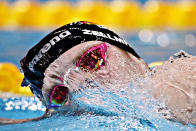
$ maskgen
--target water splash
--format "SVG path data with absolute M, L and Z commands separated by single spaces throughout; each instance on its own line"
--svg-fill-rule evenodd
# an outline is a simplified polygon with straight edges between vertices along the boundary
M 157 107 L 158 103 L 160 106 L 160 102 L 154 99 L 150 96 L 148 92 L 144 92 L 137 88 L 133 86 L 133 83 L 130 83 L 130 85 L 118 90 L 118 91 L 105 90 L 102 88 L 88 88 L 83 92 L 78 92 L 74 94 L 72 99 L 77 106 L 77 111 L 82 111 L 78 114 L 68 113 L 61 113 L 51 116 L 50 118 L 35 122 L 26 123 L 17 125 L 13 125 L 1 126 L 1 129 L 7 129 L 30 130 L 90 130 L 134 130 L 172 130 L 176 131 L 183 130 L 190 130 L 194 128 L 192 125 L 186 126 L 176 122 L 169 121 L 165 119 L 157 113 L 155 113 L 153 109 Z M 23 102 L 23 103 L 27 102 L 29 105 L 33 104 L 37 104 L 39 107 L 39 101 L 34 98 L 10 98 L 12 99 L 2 100 L 1 105 L 4 103 L 10 103 L 11 101 L 15 104 L 12 111 L 16 111 L 15 107 L 17 102 L 19 103 Z M 26 116 L 32 116 L 32 112 L 26 112 Z M 1 109 L 1 114 L 6 110 Z

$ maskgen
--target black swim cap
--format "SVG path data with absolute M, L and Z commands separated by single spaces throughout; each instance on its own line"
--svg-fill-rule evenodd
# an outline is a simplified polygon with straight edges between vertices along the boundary
M 22 86 L 30 86 L 31 90 L 35 95 L 41 99 L 43 98 L 42 92 L 41 91 L 43 83 L 44 75 L 44 73 L 47 68 L 52 63 L 60 56 L 65 52 L 75 46 L 81 43 L 83 43 L 89 41 L 100 41 L 107 42 L 120 48 L 130 53 L 135 56 L 135 57 L 140 58 L 134 50 L 121 38 L 118 35 L 102 26 L 94 24 L 88 22 L 80 21 L 82 22 L 77 22 L 65 25 L 55 30 L 42 39 L 41 41 L 32 48 L 29 51 L 26 56 L 20 62 L 25 77 L 22 83 Z

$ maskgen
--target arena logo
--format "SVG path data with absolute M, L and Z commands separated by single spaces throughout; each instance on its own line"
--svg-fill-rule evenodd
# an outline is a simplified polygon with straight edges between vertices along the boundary
M 58 35 L 52 38 L 49 42 L 50 43 L 45 44 L 42 48 L 38 53 L 39 54 L 35 55 L 31 62 L 29 64 L 29 69 L 34 72 L 34 69 L 33 68 L 36 63 L 42 58 L 44 53 L 48 52 L 51 48 L 53 46 L 59 41 L 64 38 L 72 34 L 70 32 L 66 30 L 67 31 L 64 31 Z
M 102 32 L 90 30 L 85 29 L 81 31 L 83 31 L 83 34 L 93 35 L 98 36 L 105 38 L 111 39 L 111 40 L 119 42 L 124 44 L 128 46 L 130 45 L 124 40 L 123 39 L 116 36 L 111 36 L 110 34 L 106 33 L 106 34 Z

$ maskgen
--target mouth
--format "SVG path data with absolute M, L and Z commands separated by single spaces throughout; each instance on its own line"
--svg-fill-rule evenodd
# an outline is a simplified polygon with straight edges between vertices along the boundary
M 50 94 L 49 104 L 49 108 L 58 107 L 62 107 L 66 106 L 70 104 L 70 99 L 69 90 L 66 86 L 62 85 L 58 85 L 56 86 L 55 86 Z

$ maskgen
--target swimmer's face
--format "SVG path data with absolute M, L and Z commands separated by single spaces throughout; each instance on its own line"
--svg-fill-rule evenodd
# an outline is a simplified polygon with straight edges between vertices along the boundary
M 102 87 L 107 88 L 117 89 L 127 84 L 132 81 L 136 78 L 141 76 L 149 69 L 142 59 L 137 58 L 131 54 L 117 47 L 105 42 L 99 41 L 89 41 L 91 42 L 86 42 L 78 45 L 74 47 L 67 51 L 52 63 L 46 70 L 44 74 L 45 75 L 43 89 L 42 87 L 42 92 L 45 98 L 49 105 L 51 105 L 51 103 L 62 106 L 70 105 L 70 97 L 73 92 L 79 91 L 81 86 L 94 88 L 98 88 Z

